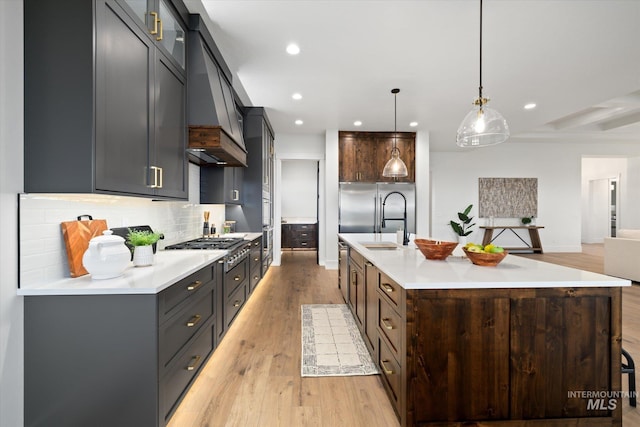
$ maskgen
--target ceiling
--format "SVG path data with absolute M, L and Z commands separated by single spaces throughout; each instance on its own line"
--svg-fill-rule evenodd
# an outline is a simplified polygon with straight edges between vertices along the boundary
M 455 131 L 479 92 L 479 0 L 186 0 L 190 11 L 210 15 L 210 30 L 235 77 L 233 85 L 246 103 L 265 107 L 277 134 L 324 134 L 325 130 L 393 131 L 394 127 L 394 100 L 390 89 L 401 88 L 397 98 L 397 131 L 429 131 L 431 151 L 456 151 Z M 507 143 L 532 142 L 627 142 L 640 144 L 640 0 L 483 0 L 483 94 L 492 100 L 488 104 L 506 117 L 512 136 Z M 293 57 L 284 51 L 290 41 L 299 44 L 301 52 Z M 524 104 L 536 102 L 537 108 L 525 111 Z M 295 92 L 302 94 L 302 100 L 291 99 Z M 359 127 L 353 126 L 356 119 L 364 123 Z M 411 121 L 419 122 L 417 127 L 409 127 Z M 303 125 L 293 124 L 299 118 Z

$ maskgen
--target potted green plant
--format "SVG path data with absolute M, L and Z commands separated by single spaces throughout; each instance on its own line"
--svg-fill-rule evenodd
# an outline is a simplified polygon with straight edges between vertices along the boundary
M 454 231 L 458 236 L 466 237 L 473 232 L 472 227 L 475 226 L 475 223 L 471 224 L 473 217 L 470 217 L 469 214 L 473 206 L 471 203 L 463 212 L 458 212 L 457 216 L 460 221 L 461 222 L 457 222 L 453 220 L 450 221 L 450 225 Z
M 526 226 L 530 226 L 534 225 L 534 216 L 530 216 L 532 217 L 522 217 L 521 220 L 522 224 Z
M 133 260 L 134 266 L 148 266 L 153 264 L 153 249 L 152 245 L 158 241 L 161 237 L 161 233 L 154 232 L 146 230 L 136 231 L 129 229 L 129 233 L 127 235 L 127 242 L 134 247 Z

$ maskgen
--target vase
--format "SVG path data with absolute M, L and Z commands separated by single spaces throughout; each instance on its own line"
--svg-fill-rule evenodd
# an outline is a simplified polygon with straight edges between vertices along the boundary
M 153 248 L 151 245 L 146 245 L 144 246 L 137 246 L 134 248 L 133 261 L 133 265 L 137 267 L 149 266 L 153 264 L 154 259 Z
M 462 249 L 467 243 L 467 236 L 462 236 L 458 235 L 458 245 L 454 250 L 452 255 L 464 257 L 465 255 L 464 251 Z

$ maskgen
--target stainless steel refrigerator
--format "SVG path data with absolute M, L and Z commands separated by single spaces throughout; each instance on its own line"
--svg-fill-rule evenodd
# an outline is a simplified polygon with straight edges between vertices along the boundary
M 406 207 L 407 223 L 407 229 L 409 233 L 415 233 L 415 183 L 340 183 L 339 188 L 339 232 L 344 233 L 394 233 L 399 229 L 404 228 L 402 219 Z M 383 211 L 385 220 L 383 225 Z

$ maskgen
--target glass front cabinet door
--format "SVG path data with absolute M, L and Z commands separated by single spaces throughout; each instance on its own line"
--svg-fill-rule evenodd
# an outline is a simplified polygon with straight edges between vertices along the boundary
M 186 32 L 177 16 L 177 14 L 168 0 L 117 0 L 127 12 L 127 13 L 134 18 L 140 27 L 144 29 L 147 33 L 164 52 L 173 59 L 178 66 L 185 70 L 186 54 Z

